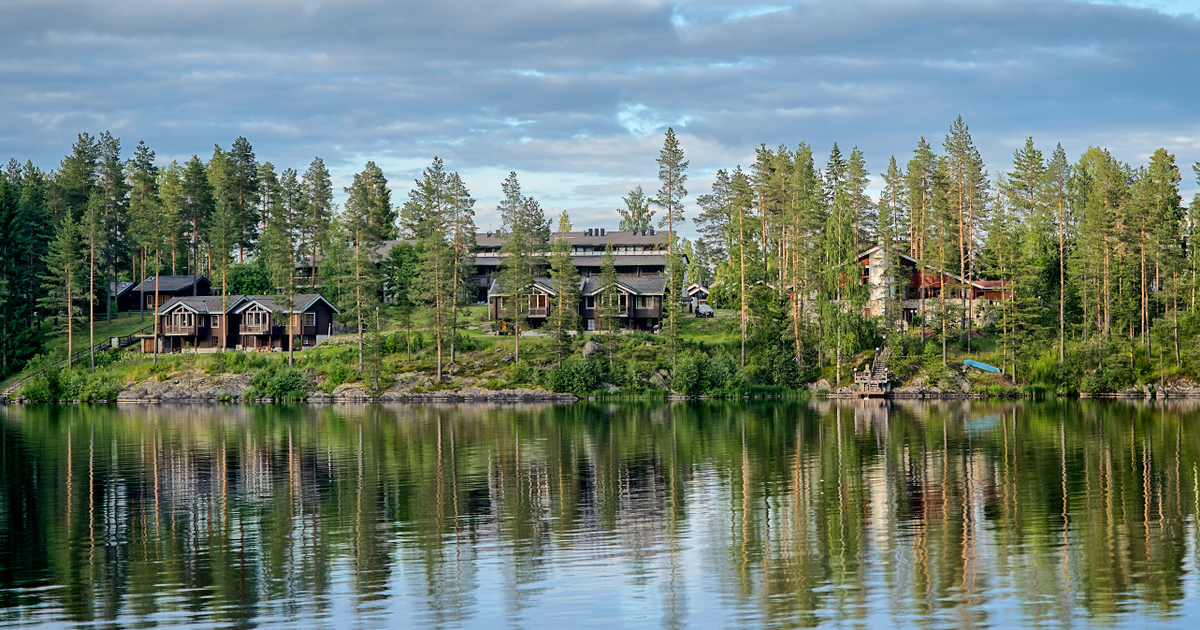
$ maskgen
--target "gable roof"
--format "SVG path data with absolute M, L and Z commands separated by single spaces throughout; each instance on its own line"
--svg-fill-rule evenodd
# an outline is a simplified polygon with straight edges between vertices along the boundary
M 158 309 L 155 315 L 164 315 L 178 308 L 182 308 L 198 314 L 218 314 L 231 311 L 247 298 L 246 296 L 236 295 L 231 295 L 227 298 L 227 306 L 222 310 L 222 296 L 180 296 L 171 298 Z
M 257 305 L 271 312 L 288 313 L 301 313 L 306 311 L 318 302 L 324 302 L 335 312 L 341 312 L 320 294 L 298 294 L 293 297 L 292 306 L 288 307 L 286 295 L 253 295 L 245 296 L 247 302 L 240 306 L 235 312 L 240 314 L 252 306 Z
M 161 292 L 176 292 L 191 288 L 193 284 L 197 284 L 201 281 L 208 282 L 207 278 L 202 275 L 169 275 L 160 275 L 157 279 L 157 290 Z M 156 289 L 155 276 L 148 276 L 140 285 L 137 290 L 144 293 L 153 293 Z
M 127 281 L 125 282 L 121 282 L 109 283 L 109 292 L 114 297 L 119 297 L 129 291 L 139 283 L 132 281 Z

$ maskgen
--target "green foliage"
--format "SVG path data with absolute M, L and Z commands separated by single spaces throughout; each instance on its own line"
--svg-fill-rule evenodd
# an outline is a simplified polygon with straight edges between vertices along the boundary
M 289 367 L 281 361 L 270 361 L 267 366 L 256 371 L 252 379 L 252 386 L 256 393 L 262 396 L 268 396 L 277 401 L 300 401 L 305 399 L 311 386 L 311 379 L 301 370 L 293 367 Z M 252 397 L 248 391 L 247 398 Z
M 538 384 L 540 378 L 543 373 L 538 367 L 531 362 L 527 361 L 518 361 L 508 368 L 508 381 L 514 385 L 522 385 L 520 384 L 534 385 Z
M 108 351 L 96 356 L 96 370 L 94 374 L 89 367 L 80 365 L 62 370 L 56 366 L 56 361 L 43 357 L 31 362 L 31 369 L 42 369 L 41 373 L 32 378 L 23 385 L 18 394 L 30 400 L 41 402 L 51 402 L 59 400 L 90 402 L 105 400 L 114 401 L 124 385 L 124 380 L 114 365 L 121 357 L 117 351 Z
M 231 265 L 228 272 L 228 295 L 252 295 L 273 294 L 275 285 L 272 281 L 269 271 L 261 258 L 249 262 Z
M 548 388 L 553 391 L 571 393 L 582 398 L 600 387 L 607 369 L 607 362 L 594 356 L 587 359 L 580 357 L 573 357 L 556 366 L 551 367 L 547 374 L 546 380 Z

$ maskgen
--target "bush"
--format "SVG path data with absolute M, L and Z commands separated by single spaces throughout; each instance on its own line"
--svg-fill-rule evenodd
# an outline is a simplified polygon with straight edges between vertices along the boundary
M 573 357 L 563 362 L 561 366 L 554 366 L 547 373 L 546 381 L 548 386 L 552 391 L 570 393 L 582 397 L 597 389 L 603 381 L 606 364 L 604 360 L 592 357 L 587 359 Z
M 307 375 L 302 371 L 278 362 L 270 365 L 254 374 L 251 391 L 247 391 L 246 398 L 252 397 L 252 393 L 261 396 L 268 396 L 278 401 L 295 401 L 304 400 L 310 387 L 310 381 Z
M 513 384 L 527 384 L 536 385 L 542 372 L 530 362 L 524 361 L 518 361 L 508 368 L 508 380 Z

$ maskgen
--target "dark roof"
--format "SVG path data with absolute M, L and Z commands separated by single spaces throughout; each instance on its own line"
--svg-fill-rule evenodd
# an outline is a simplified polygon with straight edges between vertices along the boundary
M 550 241 L 554 242 L 560 239 L 566 240 L 574 246 L 596 246 L 603 247 L 610 243 L 616 246 L 660 246 L 665 248 L 668 242 L 667 237 L 671 232 L 648 230 L 644 232 L 618 231 L 608 231 L 601 237 L 598 229 L 594 229 L 592 235 L 588 235 L 587 230 L 562 233 L 555 232 L 551 234 Z M 507 238 L 495 232 L 476 233 L 476 242 L 479 247 L 493 248 L 502 246 Z
M 643 232 L 639 231 L 606 231 L 605 235 L 600 235 L 598 229 L 594 229 L 593 234 L 589 236 L 586 231 L 576 231 L 564 233 L 556 233 L 551 236 L 552 240 L 563 239 L 568 241 L 575 246 L 596 246 L 603 247 L 610 243 L 616 246 L 660 246 L 665 249 L 668 243 L 668 236 L 671 232 L 648 230 Z
M 341 312 L 319 294 L 298 294 L 293 297 L 293 307 L 289 310 L 286 305 L 286 296 L 277 294 L 273 295 L 253 295 L 245 296 L 248 302 L 239 308 L 239 312 L 249 307 L 250 303 L 256 303 L 273 312 L 304 312 L 318 301 L 325 301 L 336 312 Z
M 666 266 L 666 256 L 662 254 L 614 253 L 615 266 L 619 267 L 628 266 Z M 598 268 L 603 264 L 604 255 L 572 255 L 572 263 L 575 267 Z
M 128 281 L 124 282 L 109 283 L 109 292 L 114 297 L 119 297 L 137 285 L 137 283 L 132 281 Z
M 208 281 L 203 275 L 194 276 L 192 275 L 161 275 L 157 277 L 157 290 L 161 292 L 175 292 L 190 288 L 200 281 Z M 144 293 L 153 293 L 156 289 L 156 281 L 155 276 L 149 276 L 141 284 L 137 290 Z
M 666 278 L 662 276 L 642 276 L 636 277 L 620 276 L 616 278 L 618 286 L 624 291 L 637 295 L 651 295 L 662 294 L 666 285 Z M 600 278 L 596 277 L 583 278 L 584 282 L 581 291 L 584 295 L 591 295 L 597 293 L 600 289 Z
M 656 294 L 660 294 L 664 293 L 667 279 L 663 276 L 642 276 L 632 277 L 624 276 L 618 278 L 618 284 L 631 289 L 633 293 L 641 295 Z
M 226 298 L 226 307 L 222 310 L 222 296 L 200 296 L 194 297 L 188 296 L 174 297 L 162 305 L 156 313 L 160 315 L 169 311 L 181 305 L 199 314 L 218 314 L 231 310 L 241 302 L 245 296 L 237 295 L 231 295 Z

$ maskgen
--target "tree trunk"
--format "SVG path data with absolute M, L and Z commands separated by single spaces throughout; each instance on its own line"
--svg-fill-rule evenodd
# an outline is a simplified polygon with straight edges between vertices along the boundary
M 94 231 L 89 230 L 91 236 L 90 241 L 89 264 L 89 347 L 90 366 L 92 373 L 95 373 L 95 320 L 94 316 L 95 296 L 94 286 L 95 272 L 95 236 Z
M 70 368 L 72 364 L 73 344 L 73 288 L 72 275 L 68 270 L 67 277 L 67 309 L 68 331 L 68 348 L 67 367 Z
M 159 329 L 160 318 L 158 313 L 159 297 L 159 269 L 160 265 L 159 256 L 159 252 L 156 248 L 155 264 L 156 262 L 154 309 L 152 316 L 154 319 L 154 363 L 157 363 L 157 359 L 159 352 L 159 337 L 160 327 Z

